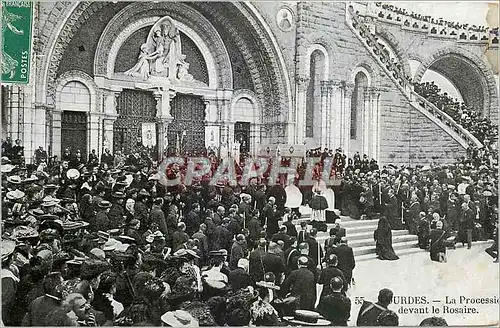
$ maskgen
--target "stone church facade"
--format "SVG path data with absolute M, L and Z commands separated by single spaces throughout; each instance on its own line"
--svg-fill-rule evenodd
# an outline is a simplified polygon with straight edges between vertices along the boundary
M 60 155 L 65 148 L 88 154 L 93 148 L 100 155 L 105 148 L 130 152 L 147 136 L 160 154 L 183 147 L 186 152 L 199 153 L 207 149 L 231 149 L 236 142 L 253 155 L 269 145 L 302 145 L 306 148 L 342 148 L 345 153 L 351 155 L 358 151 L 383 163 L 412 165 L 447 161 L 464 152 L 468 146 L 481 146 L 474 137 L 444 119 L 431 107 L 415 98 L 406 76 L 418 81 L 429 67 L 439 71 L 458 87 L 465 102 L 492 118 L 498 115 L 498 89 L 494 78 L 497 73 L 488 60 L 488 52 L 499 51 L 491 42 L 434 37 L 422 31 L 407 29 L 379 19 L 370 5 L 341 2 L 40 2 L 35 5 L 35 36 L 31 84 L 27 86 L 2 86 L 2 138 L 22 139 L 28 163 L 37 147 L 42 146 L 52 155 Z M 159 40 L 163 36 L 168 40 L 169 55 L 157 56 Z M 379 45 L 373 43 L 375 35 L 389 50 L 390 61 L 378 53 Z M 168 31 L 163 35 L 163 23 L 174 26 L 175 37 L 168 39 Z M 409 60 L 420 62 L 416 72 L 411 72 Z M 472 82 L 464 84 L 464 75 Z

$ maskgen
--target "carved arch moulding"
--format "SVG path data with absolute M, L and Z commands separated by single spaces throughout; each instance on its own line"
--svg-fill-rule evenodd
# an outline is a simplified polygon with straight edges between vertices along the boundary
M 254 123 L 258 123 L 262 122 L 262 113 L 259 102 L 258 103 L 256 95 L 253 91 L 246 89 L 239 89 L 234 91 L 233 96 L 231 100 L 230 111 L 231 112 L 230 119 L 234 121 L 234 116 L 235 106 L 240 99 L 245 98 L 249 100 L 252 104 L 254 106 L 254 110 L 253 114 L 255 121 Z
M 72 12 L 67 14 L 65 22 L 58 26 L 62 26 L 59 33 L 53 33 L 54 37 L 49 38 L 50 43 L 44 51 L 44 56 L 42 57 L 41 70 L 37 76 L 37 85 L 40 93 L 37 92 L 37 98 L 41 100 L 40 102 L 45 102 L 49 105 L 55 105 L 55 100 L 57 72 L 61 61 L 68 45 L 79 28 L 98 11 L 108 4 L 107 2 L 82 2 L 75 5 Z
M 89 91 L 90 95 L 90 112 L 101 112 L 100 103 L 101 93 L 93 78 L 87 74 L 81 71 L 77 70 L 70 70 L 72 71 L 67 71 L 57 78 L 56 83 L 56 96 L 60 94 L 65 86 L 69 83 L 74 81 L 82 83 Z M 56 105 L 56 109 L 60 111 L 61 109 L 57 107 L 60 104 L 59 99 L 57 99 Z
M 212 88 L 232 89 L 233 85 L 230 59 L 224 44 L 216 30 L 207 19 L 186 4 L 165 2 L 159 3 L 146 3 L 142 2 L 131 4 L 116 14 L 106 27 L 99 41 L 94 61 L 94 75 L 103 76 L 110 78 L 113 74 L 115 60 L 120 47 L 133 32 L 143 27 L 152 25 L 165 16 L 169 16 L 175 20 L 176 26 L 194 42 L 203 54 L 209 72 L 210 84 L 218 83 Z
M 456 56 L 462 59 L 468 65 L 475 68 L 482 85 L 483 91 L 485 112 L 492 112 L 498 110 L 498 91 L 497 86 L 492 69 L 486 64 L 484 59 L 465 49 L 458 47 L 448 47 L 439 49 L 425 57 L 421 62 L 415 74 L 414 81 L 418 83 L 420 82 L 424 74 L 436 61 L 449 55 Z
M 261 108 L 265 112 L 264 116 L 269 123 L 286 120 L 289 111 L 292 106 L 290 81 L 281 50 L 272 31 L 263 18 L 251 3 L 245 2 L 231 2 L 224 3 L 225 9 L 224 13 L 208 3 L 194 2 L 192 6 L 198 6 L 208 13 L 228 30 L 242 54 L 252 75 L 252 79 L 255 86 L 255 92 Z M 235 20 L 240 17 L 245 20 L 240 24 L 235 24 Z

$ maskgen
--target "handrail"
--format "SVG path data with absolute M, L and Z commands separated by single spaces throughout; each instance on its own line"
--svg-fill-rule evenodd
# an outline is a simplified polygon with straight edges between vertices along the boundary
M 372 57 L 377 61 L 385 72 L 390 76 L 392 80 L 396 82 L 397 87 L 410 99 L 410 92 L 411 88 L 409 82 L 405 77 L 405 74 L 402 68 L 398 68 L 392 62 L 389 55 L 385 53 L 383 48 L 377 41 L 368 28 L 359 18 L 355 13 L 353 8 L 348 2 L 347 4 L 346 17 L 347 25 L 354 33 L 356 35 L 360 36 L 360 40 L 369 48 L 370 48 Z
M 467 145 L 482 148 L 482 143 L 467 130 L 448 115 L 439 109 L 429 101 L 416 93 L 402 70 L 395 65 L 384 51 L 370 31 L 368 27 L 361 21 L 355 12 L 353 6 L 348 3 L 346 5 L 346 24 L 370 51 L 370 53 L 390 78 L 407 98 L 411 103 L 416 104 L 414 99 L 418 99 L 417 103 L 425 110 L 444 123 L 460 138 L 464 140 Z
M 412 91 L 413 96 L 419 104 L 451 128 L 464 139 L 468 141 L 469 145 L 474 146 L 478 148 L 482 148 L 483 144 L 469 131 L 462 126 L 462 125 L 458 123 L 451 117 L 446 113 L 438 108 L 431 102 L 417 93 Z

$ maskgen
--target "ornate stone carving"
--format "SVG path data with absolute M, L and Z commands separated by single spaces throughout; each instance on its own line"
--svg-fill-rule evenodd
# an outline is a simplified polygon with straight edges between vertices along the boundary
M 288 91 L 284 86 L 284 75 L 288 73 L 280 71 L 277 51 L 271 43 L 264 29 L 249 11 L 244 4 L 235 2 L 228 4 L 228 11 L 223 13 L 219 10 L 210 4 L 201 2 L 192 4 L 200 6 L 212 15 L 227 28 L 243 55 L 251 73 L 257 95 L 260 103 L 265 104 L 263 107 L 265 112 L 264 118 L 273 121 L 277 121 L 281 119 L 283 115 L 287 113 L 288 98 Z M 245 22 L 250 24 L 251 30 L 244 32 L 241 31 L 241 26 L 245 26 L 245 24 L 233 24 L 239 17 L 243 18 Z M 248 42 L 243 36 L 253 37 L 257 39 L 257 43 L 253 42 Z M 261 45 L 260 49 L 250 48 L 249 45 Z M 265 67 L 272 68 L 262 72 L 260 67 Z M 234 17 L 234 21 L 230 21 L 227 17 Z M 255 55 L 256 51 L 260 55 Z M 229 9 L 236 9 L 236 13 L 235 11 Z M 232 11 L 234 15 L 230 14 Z
M 120 44 L 123 42 L 116 42 L 118 38 L 130 35 L 122 32 L 130 29 L 134 30 L 154 23 L 162 16 L 169 16 L 176 21 L 192 28 L 205 42 L 209 52 L 214 56 L 218 84 L 217 88 L 232 89 L 233 85 L 231 63 L 223 42 L 215 29 L 207 19 L 186 4 L 165 2 L 156 3 L 150 2 L 131 3 L 113 17 L 102 34 L 101 38 L 98 45 L 94 62 L 94 75 L 106 76 L 112 74 L 113 67 L 108 67 L 108 58 L 110 53 L 116 52 L 119 50 L 112 47 L 116 44 Z M 181 74 L 185 73 L 184 69 Z
M 67 46 L 73 37 L 76 31 L 84 24 L 86 20 L 93 16 L 93 14 L 108 4 L 107 2 L 84 2 L 79 4 L 67 21 L 57 39 L 48 67 L 47 82 L 47 95 L 53 104 L 55 101 L 55 83 L 60 62 Z
M 138 62 L 130 69 L 123 74 L 138 77 L 147 80 L 152 76 L 157 76 L 172 79 L 193 81 L 193 77 L 188 73 L 189 65 L 185 60 L 186 56 L 182 54 L 181 47 L 181 41 L 179 31 L 171 17 L 166 16 L 155 23 L 151 29 L 146 41 L 141 47 Z
M 351 83 L 347 83 L 343 85 L 344 93 L 345 91 L 345 96 L 349 98 L 351 97 L 354 90 L 355 85 Z

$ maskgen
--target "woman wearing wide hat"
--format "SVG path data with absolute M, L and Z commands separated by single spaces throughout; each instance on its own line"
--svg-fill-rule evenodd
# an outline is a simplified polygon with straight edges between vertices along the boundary
M 226 294 L 229 288 L 227 275 L 221 272 L 224 265 L 225 258 L 227 255 L 227 250 L 221 250 L 219 251 L 214 251 L 210 252 L 211 260 L 211 268 L 203 272 L 202 271 L 203 291 L 203 298 L 206 300 L 213 296 L 222 296 Z
M 19 282 L 18 269 L 13 264 L 13 259 L 16 245 L 14 241 L 6 240 L 1 240 L 0 242 L 2 261 L 2 271 L 1 275 L 2 281 L 2 325 L 8 326 L 13 324 L 14 315 L 14 310 L 12 307 L 14 304 L 16 293 Z
M 171 327 L 198 327 L 199 325 L 198 321 L 190 314 L 186 311 L 180 310 L 170 311 L 161 316 L 161 320 L 164 325 Z
M 140 272 L 135 277 L 132 282 L 135 295 L 132 304 L 126 307 L 116 320 L 114 325 L 123 326 L 161 326 L 161 314 L 159 306 L 159 301 L 161 296 L 165 289 L 165 287 L 161 281 L 148 273 Z
M 258 297 L 256 301 L 252 303 L 250 310 L 253 324 L 257 326 L 274 326 L 281 325 L 281 322 L 279 318 L 278 311 L 273 307 L 272 303 L 277 295 L 277 293 L 281 288 L 274 283 L 274 274 L 270 273 L 266 273 L 264 277 L 265 280 L 256 283 L 256 290 Z

